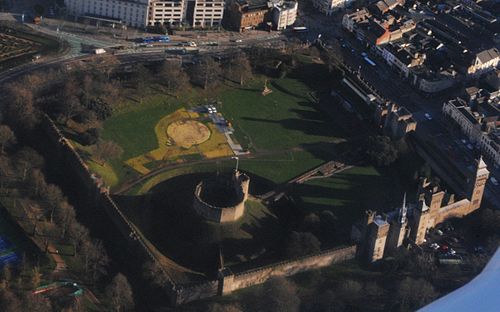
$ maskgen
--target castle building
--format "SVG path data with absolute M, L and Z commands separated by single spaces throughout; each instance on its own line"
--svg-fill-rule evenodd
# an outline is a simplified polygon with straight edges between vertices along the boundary
M 361 256 L 366 258 L 369 262 L 374 262 L 393 252 L 406 243 L 420 245 L 425 242 L 425 236 L 430 229 L 450 218 L 461 218 L 477 210 L 481 205 L 484 189 L 490 173 L 481 157 L 477 163 L 476 175 L 471 177 L 470 190 L 464 199 L 456 200 L 454 194 L 449 194 L 432 183 L 422 178 L 418 191 L 417 202 L 412 205 L 407 204 L 405 195 L 402 206 L 395 210 L 383 215 L 379 215 L 369 210 L 362 225 L 354 225 L 351 235 L 352 239 L 360 244 L 359 252 Z

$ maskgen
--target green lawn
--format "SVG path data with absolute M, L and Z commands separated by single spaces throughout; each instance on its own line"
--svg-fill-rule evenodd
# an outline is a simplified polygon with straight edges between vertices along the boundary
M 330 210 L 340 219 L 350 224 L 362 218 L 364 211 L 369 209 L 381 211 L 391 210 L 399 203 L 398 199 L 402 197 L 403 192 L 400 186 L 396 184 L 391 176 L 383 175 L 376 169 L 372 167 L 354 167 L 345 171 L 336 174 L 332 177 L 324 179 L 311 180 L 306 183 L 294 186 L 294 194 L 300 198 L 302 207 L 307 211 L 314 212 L 318 212 L 324 210 Z
M 297 79 L 286 78 L 274 80 L 267 83 L 273 92 L 265 97 L 261 95 L 263 81 L 256 81 L 246 88 L 229 90 L 220 95 L 222 104 L 219 109 L 227 119 L 231 121 L 236 130 L 235 135 L 242 144 L 259 151 L 264 150 L 282 150 L 292 148 L 306 144 L 337 141 L 343 134 L 325 115 L 316 109 L 309 94 L 312 90 L 303 82 Z
M 121 146 L 124 150 L 121 160 L 126 160 L 141 155 L 158 147 L 157 140 L 154 128 L 161 118 L 173 112 L 180 107 L 179 103 L 170 97 L 157 94 L 157 95 L 147 98 L 141 103 L 136 103 L 126 111 L 121 113 L 117 113 L 105 121 L 102 136 L 106 140 L 112 140 Z
M 247 171 L 267 179 L 275 183 L 283 183 L 293 178 L 310 169 L 319 165 L 325 161 L 306 151 L 301 151 L 299 152 L 284 152 L 273 156 L 261 157 L 254 159 L 244 159 L 240 160 L 240 168 L 245 171 Z

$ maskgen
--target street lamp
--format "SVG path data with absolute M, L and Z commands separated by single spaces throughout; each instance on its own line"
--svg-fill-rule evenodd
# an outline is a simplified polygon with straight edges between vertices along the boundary
M 236 161 L 236 165 L 235 170 L 237 173 L 239 166 L 239 158 L 238 156 L 234 156 L 232 157 L 231 158 L 231 159 L 235 159 Z

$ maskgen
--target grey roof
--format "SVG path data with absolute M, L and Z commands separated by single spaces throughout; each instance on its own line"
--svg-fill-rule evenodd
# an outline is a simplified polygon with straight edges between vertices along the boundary
M 486 50 L 481 52 L 476 55 L 479 60 L 483 63 L 486 63 L 493 59 L 498 58 L 500 57 L 500 52 L 495 48 L 491 48 L 493 49 Z

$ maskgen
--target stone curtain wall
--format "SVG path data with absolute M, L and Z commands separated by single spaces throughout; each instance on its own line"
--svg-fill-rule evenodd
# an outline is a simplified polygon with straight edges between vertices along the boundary
M 136 231 L 134 227 L 123 214 L 112 198 L 107 192 L 105 188 L 101 187 L 97 184 L 96 180 L 92 178 L 92 174 L 87 166 L 80 156 L 54 123 L 49 117 L 45 115 L 42 125 L 47 135 L 54 144 L 54 151 L 64 164 L 70 168 L 74 174 L 76 174 L 88 193 L 89 198 L 93 198 L 97 206 L 105 211 L 108 216 L 123 236 L 132 252 L 138 256 L 143 257 L 145 263 L 147 260 L 158 261 L 153 254 Z M 172 302 L 176 302 L 174 290 L 176 286 L 173 280 L 169 278 L 170 284 L 167 288 L 172 290 L 171 295 Z M 158 263 L 159 267 L 163 266 Z
M 275 276 L 291 276 L 297 273 L 303 272 L 328 266 L 332 264 L 341 262 L 353 259 L 356 254 L 357 245 L 354 245 L 344 248 L 329 250 L 313 255 L 287 261 L 280 262 L 275 264 L 254 269 L 235 274 L 231 285 L 224 285 L 224 288 L 228 287 L 230 292 L 231 291 L 244 288 L 263 283 Z

